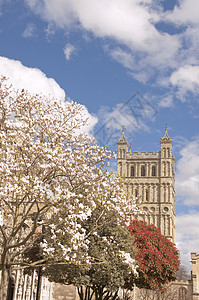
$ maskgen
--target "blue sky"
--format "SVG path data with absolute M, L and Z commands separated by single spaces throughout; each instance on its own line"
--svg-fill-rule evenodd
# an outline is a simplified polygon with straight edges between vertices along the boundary
M 165 1 L 159 0 L 16 0 L 0 0 L 0 74 L 6 75 L 16 88 L 24 88 L 34 93 L 41 92 L 46 95 L 51 95 L 62 98 L 70 98 L 85 106 L 85 112 L 90 118 L 89 130 L 103 143 L 114 149 L 116 148 L 116 141 L 121 132 L 121 125 L 125 126 L 127 137 L 133 151 L 158 151 L 160 147 L 159 142 L 164 133 L 164 124 L 168 123 L 168 133 L 173 139 L 173 151 L 176 158 L 176 241 L 181 253 L 182 263 L 189 267 L 189 252 L 199 252 L 199 238 L 198 234 L 199 222 L 199 102 L 198 96 L 199 92 L 199 4 L 198 0 Z

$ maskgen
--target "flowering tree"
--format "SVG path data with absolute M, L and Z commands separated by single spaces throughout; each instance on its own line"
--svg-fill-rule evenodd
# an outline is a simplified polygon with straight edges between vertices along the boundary
M 115 211 L 109 210 L 104 206 L 98 204 L 96 208 L 88 219 L 82 222 L 82 227 L 88 237 L 87 255 L 91 258 L 90 264 L 76 264 L 72 263 L 65 265 L 59 264 L 59 261 L 51 266 L 46 266 L 44 273 L 51 281 L 67 284 L 72 284 L 76 286 L 81 300 L 90 300 L 94 298 L 98 300 L 107 299 L 118 299 L 118 289 L 124 286 L 126 279 L 133 270 L 136 275 L 134 258 L 135 254 L 135 248 L 133 245 L 133 239 L 126 227 L 125 223 L 121 222 L 120 217 Z M 79 259 L 84 255 L 84 251 L 78 249 L 72 253 Z M 46 239 L 50 238 L 52 247 L 57 249 L 57 240 L 52 239 L 47 235 Z M 65 244 L 68 244 L 69 241 L 66 235 L 62 239 L 62 243 L 65 238 Z
M 24 266 L 25 264 L 22 259 L 23 254 L 37 237 L 35 233 L 40 225 L 39 221 L 44 219 L 48 220 L 51 215 L 50 229 L 54 239 L 65 234 L 67 227 L 67 237 L 69 242 L 65 245 L 60 237 L 58 248 L 49 247 L 46 240 L 43 244 L 44 251 L 49 258 L 56 256 L 63 262 L 81 262 L 72 254 L 79 248 L 83 249 L 88 247 L 88 235 L 80 222 L 87 219 L 99 203 L 108 209 L 116 211 L 121 218 L 129 217 L 135 210 L 135 206 L 131 201 L 127 202 L 124 191 L 117 179 L 106 170 L 107 159 L 113 157 L 112 153 L 105 148 L 95 145 L 93 140 L 79 130 L 85 123 L 81 105 L 71 102 L 64 102 L 52 99 L 45 99 L 37 95 L 33 96 L 24 91 L 18 92 L 13 91 L 12 87 L 7 87 L 5 77 L 0 80 L 0 194 L 1 198 L 0 209 L 0 247 L 1 293 L 1 300 L 6 298 L 6 283 L 13 266 Z M 84 263 L 89 261 L 91 257 L 83 256 Z
M 178 251 L 173 243 L 169 241 L 166 237 L 161 234 L 160 230 L 153 225 L 148 225 L 144 222 L 136 220 L 133 220 L 128 228 L 131 234 L 135 240 L 135 244 L 137 251 L 135 258 L 138 264 L 138 272 L 139 276 L 135 278 L 133 274 L 132 278 L 127 282 L 127 286 L 131 286 L 134 281 L 136 286 L 140 288 L 153 289 L 164 289 L 164 285 L 176 279 L 176 273 L 178 269 L 180 264 Z

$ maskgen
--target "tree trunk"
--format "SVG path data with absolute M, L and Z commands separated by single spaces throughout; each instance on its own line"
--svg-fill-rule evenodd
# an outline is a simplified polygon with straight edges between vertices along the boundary
M 94 292 L 91 288 L 92 287 L 87 286 L 87 287 L 80 286 L 82 287 L 78 287 L 78 289 L 77 287 L 78 293 L 80 300 L 91 300 L 93 298 Z
M 0 295 L 1 293 L 1 300 L 6 300 L 7 296 L 8 282 L 8 272 L 6 268 L 3 268 L 1 272 L 1 285 L 0 287 L 1 291 Z
M 77 287 L 77 289 L 80 300 L 84 300 L 83 291 L 83 287 L 81 286 L 82 287 Z
M 86 287 L 85 287 L 82 286 L 77 288 L 78 292 L 78 293 L 80 300 L 92 300 L 93 296 L 95 296 L 95 300 L 117 300 L 118 296 L 118 291 L 114 293 L 111 292 L 106 290 L 105 289 L 104 287 L 100 287 L 96 288 L 88 286 Z
M 114 292 L 108 291 L 104 288 L 106 287 L 99 287 L 95 289 L 94 288 L 95 298 L 97 300 L 116 300 L 118 297 L 118 291 Z

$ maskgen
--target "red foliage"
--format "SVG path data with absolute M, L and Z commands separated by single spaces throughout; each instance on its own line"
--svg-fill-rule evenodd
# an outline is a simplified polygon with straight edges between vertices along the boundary
M 141 288 L 154 289 L 163 289 L 165 284 L 176 279 L 176 271 L 178 270 L 180 262 L 179 257 L 178 251 L 173 243 L 169 241 L 166 237 L 161 234 L 160 230 L 153 225 L 148 225 L 144 222 L 135 220 L 134 219 L 128 227 L 128 229 L 133 237 L 135 238 L 135 244 L 137 248 L 137 252 L 135 258 L 138 264 L 138 269 L 139 277 L 134 279 L 137 286 Z

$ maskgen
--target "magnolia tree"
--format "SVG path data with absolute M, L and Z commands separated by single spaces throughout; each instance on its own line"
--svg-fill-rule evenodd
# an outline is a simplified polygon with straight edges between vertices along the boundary
M 85 124 L 82 106 L 72 102 L 64 102 L 52 99 L 46 99 L 37 95 L 33 96 L 24 91 L 18 92 L 7 86 L 5 78 L 0 80 L 0 146 L 1 150 L 0 159 L 0 194 L 1 198 L 0 209 L 0 240 L 1 246 L 0 250 L 1 290 L 1 300 L 6 299 L 6 282 L 14 267 L 28 267 L 22 258 L 24 253 L 37 237 L 36 233 L 41 221 L 45 219 L 44 223 L 48 223 L 48 218 L 52 216 L 49 229 L 54 239 L 59 238 L 58 247 L 48 246 L 48 241 L 43 241 L 43 249 L 50 260 L 55 256 L 64 263 L 74 262 L 79 263 L 89 263 L 93 260 L 87 253 L 81 257 L 76 258 L 74 252 L 78 249 L 87 249 L 89 244 L 88 235 L 81 222 L 86 221 L 98 204 L 108 209 L 117 212 L 119 218 L 128 220 L 135 211 L 135 204 L 130 199 L 126 200 L 125 193 L 117 178 L 106 170 L 107 160 L 114 155 L 104 147 L 100 147 L 94 144 L 94 141 L 80 130 Z M 62 242 L 61 236 L 66 234 L 69 243 Z
M 72 263 L 64 265 L 59 263 L 61 258 L 56 256 L 57 262 L 55 265 L 55 258 L 53 258 L 53 265 L 44 267 L 44 274 L 52 281 L 67 284 L 72 284 L 76 286 L 79 296 L 81 300 L 90 300 L 94 298 L 97 300 L 107 299 L 117 299 L 119 288 L 124 286 L 126 279 L 132 271 L 136 275 L 135 260 L 134 262 L 135 248 L 133 245 L 134 240 L 126 227 L 125 223 L 121 221 L 120 217 L 116 211 L 112 210 L 107 210 L 107 206 L 98 203 L 96 208 L 87 219 L 80 223 L 85 232 L 88 242 L 87 249 L 78 249 L 72 253 L 73 257 L 81 261 L 87 251 L 87 260 L 90 256 L 90 263 L 86 264 L 82 264 Z M 46 234 L 46 240 L 50 239 L 48 244 L 55 248 L 56 253 L 62 253 L 62 249 L 59 248 L 60 240 L 69 246 L 70 242 L 70 238 L 67 237 L 67 229 L 65 235 L 56 238 Z M 60 225 L 56 225 L 56 230 L 59 229 Z
M 160 230 L 153 225 L 148 225 L 144 222 L 136 220 L 133 220 L 128 228 L 128 229 L 135 240 L 135 245 L 137 249 L 135 258 L 137 262 L 138 266 L 138 272 L 139 276 L 135 277 L 133 273 L 127 282 L 127 287 L 131 287 L 134 282 L 137 287 L 156 290 L 164 290 L 166 284 L 176 279 L 176 273 L 179 267 L 180 262 L 179 257 L 178 251 L 173 243 L 169 241 L 166 237 L 161 234 Z

